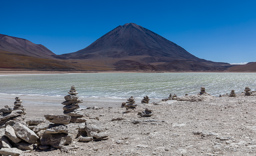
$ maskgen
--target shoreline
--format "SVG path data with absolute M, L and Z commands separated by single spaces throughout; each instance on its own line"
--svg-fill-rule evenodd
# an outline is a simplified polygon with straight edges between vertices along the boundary
M 34 70 L 26 71 L 27 70 L 21 71 L 15 71 L 9 70 L 11 71 L 0 71 L 0 75 L 28 75 L 45 74 L 75 74 L 92 73 L 256 73 L 256 72 L 244 71 L 246 72 L 238 72 L 220 71 L 163 71 L 159 72 L 155 71 L 149 72 L 151 71 L 38 71 Z

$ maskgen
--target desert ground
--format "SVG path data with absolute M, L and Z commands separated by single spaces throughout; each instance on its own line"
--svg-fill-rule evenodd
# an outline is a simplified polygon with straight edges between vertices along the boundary
M 100 156 L 105 155 L 125 155 L 129 156 L 146 155 L 173 155 L 177 156 L 206 155 L 255 155 L 256 151 L 256 96 L 245 96 L 242 94 L 237 97 L 230 97 L 226 96 L 220 97 L 209 97 L 201 99 L 201 101 L 195 100 L 194 102 L 186 101 L 179 101 L 173 100 L 153 102 L 153 104 L 150 100 L 149 104 L 141 104 L 139 99 L 135 99 L 137 105 L 137 109 L 126 112 L 125 108 L 120 108 L 121 104 L 119 100 L 112 105 L 108 104 L 104 107 L 104 103 L 100 104 L 94 109 L 82 109 L 87 119 L 87 124 L 92 124 L 102 128 L 108 134 L 108 139 L 100 141 L 92 141 L 87 143 L 78 142 L 75 138 L 70 146 L 70 150 L 65 151 L 58 149 L 53 149 L 46 151 L 24 151 L 21 155 L 36 155 L 41 156 L 56 155 L 96 155 Z M 25 121 L 34 118 L 40 118 L 44 119 L 44 114 L 63 114 L 62 106 L 59 102 L 63 97 L 59 99 L 49 97 L 47 102 L 46 98 L 37 98 L 36 100 L 46 101 L 44 105 L 38 104 L 34 104 L 32 99 L 23 97 L 29 102 L 23 104 L 27 112 Z M 150 117 L 141 117 L 136 114 L 142 111 L 146 108 L 152 110 L 154 114 Z M 1 107 L 14 101 L 10 96 L 1 95 L 1 99 L 7 99 L 3 104 L 1 101 Z M 93 107 L 91 104 L 87 103 L 88 107 Z M 49 104 L 54 102 L 54 105 Z

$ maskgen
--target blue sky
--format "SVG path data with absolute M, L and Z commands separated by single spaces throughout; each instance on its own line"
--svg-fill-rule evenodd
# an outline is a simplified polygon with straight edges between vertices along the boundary
M 27 39 L 38 44 L 42 44 L 57 54 L 69 53 L 77 51 L 86 47 L 103 35 L 119 25 L 123 25 L 126 23 L 135 23 L 144 27 L 158 34 L 179 45 L 197 57 L 213 61 L 235 63 L 256 61 L 256 0 L 157 0 L 92 0 L 94 1 L 81 0 L 0 0 L 0 34 L 4 34 Z

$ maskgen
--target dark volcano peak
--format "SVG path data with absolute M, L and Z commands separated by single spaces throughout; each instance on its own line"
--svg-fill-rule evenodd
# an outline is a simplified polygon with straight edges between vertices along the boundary
M 168 60 L 183 59 L 195 60 L 199 59 L 186 51 L 186 50 L 174 43 L 147 29 L 140 26 L 134 23 L 129 23 L 119 26 L 103 36 L 87 47 L 74 53 L 65 54 L 61 57 L 68 58 L 78 59 L 85 58 L 108 57 L 113 58 L 124 58 L 130 56 L 157 57 L 157 60 L 161 59 L 162 60 Z M 156 60 L 156 58 L 150 58 L 149 60 Z

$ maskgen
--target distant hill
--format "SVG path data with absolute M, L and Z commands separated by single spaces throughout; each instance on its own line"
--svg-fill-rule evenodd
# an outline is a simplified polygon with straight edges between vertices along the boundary
M 41 44 L 35 44 L 25 39 L 9 36 L 1 34 L 0 35 L 0 50 L 11 52 L 18 54 L 19 54 L 36 57 L 41 58 L 53 58 L 53 57 L 55 54 Z
M 129 23 L 122 26 L 117 27 L 100 38 L 87 47 L 83 49 L 73 53 L 64 54 L 56 57 L 64 59 L 84 59 L 84 61 L 91 60 L 104 61 L 106 66 L 115 68 L 115 70 L 137 70 L 170 71 L 210 71 L 223 70 L 227 69 L 230 65 L 226 63 L 220 63 L 212 62 L 200 59 L 186 51 L 185 49 L 174 43 L 151 31 L 136 24 L 132 23 Z
M 256 62 L 251 62 L 249 63 L 248 63 L 244 65 L 238 65 L 231 67 L 228 69 L 227 70 L 227 71 L 234 72 L 256 72 Z

